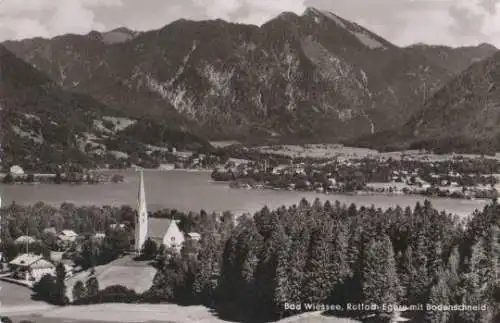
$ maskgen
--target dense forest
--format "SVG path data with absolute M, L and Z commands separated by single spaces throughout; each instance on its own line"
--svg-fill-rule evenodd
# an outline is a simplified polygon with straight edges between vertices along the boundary
M 107 295 L 101 294 L 93 302 L 114 301 L 120 300 L 130 302 L 171 302 L 186 305 L 201 304 L 211 307 L 223 318 L 253 322 L 274 320 L 306 311 L 307 304 L 314 304 L 312 309 L 321 311 L 323 305 L 338 304 L 340 308 L 325 308 L 330 314 L 377 322 L 388 321 L 392 314 L 383 308 L 382 304 L 408 306 L 422 304 L 421 308 L 412 308 L 402 314 L 415 322 L 444 323 L 481 323 L 498 322 L 500 310 L 499 262 L 500 254 L 500 205 L 494 202 L 464 220 L 437 210 L 427 201 L 412 208 L 395 208 L 385 210 L 326 202 L 301 200 L 298 205 L 271 210 L 265 208 L 253 215 L 242 216 L 235 221 L 229 212 L 222 216 L 205 212 L 184 214 L 174 210 L 157 212 L 155 216 L 181 219 L 180 226 L 184 232 L 197 231 L 203 236 L 197 244 L 186 244 L 180 254 L 175 255 L 162 248 L 154 248 L 157 253 L 155 266 L 159 269 L 151 289 L 141 295 L 134 295 L 133 291 L 117 286 L 107 287 Z M 119 208 L 77 207 L 64 205 L 54 213 L 54 208 L 42 205 L 28 207 L 12 206 L 2 209 L 9 233 L 13 237 L 27 230 L 36 234 L 44 225 L 54 225 L 83 232 L 106 230 L 110 224 L 120 222 L 132 223 L 135 211 L 127 207 Z M 427 308 L 426 304 L 437 305 L 478 305 L 476 310 L 467 310 Z M 348 304 L 379 304 L 381 306 L 348 311 Z M 301 304 L 301 310 L 290 308 L 292 304 Z M 35 215 L 45 209 L 47 214 Z
M 199 303 L 214 307 L 223 315 L 241 320 L 249 318 L 253 321 L 276 319 L 299 313 L 295 310 L 286 310 L 286 304 L 339 304 L 344 309 L 331 314 L 384 321 L 392 315 L 380 308 L 363 311 L 347 311 L 348 303 L 414 305 L 423 304 L 423 310 L 406 311 L 405 315 L 413 317 L 416 322 L 492 322 L 499 311 L 498 261 L 500 256 L 499 242 L 500 206 L 493 202 L 481 212 L 475 212 L 466 222 L 436 209 L 427 201 L 412 208 L 379 209 L 316 202 L 311 205 L 303 199 L 297 206 L 270 211 L 266 207 L 252 217 L 242 217 L 228 238 L 217 241 L 212 234 L 204 234 L 200 243 L 200 250 L 196 259 L 186 253 L 165 263 L 155 280 L 151 293 L 161 300 L 190 304 Z M 487 305 L 487 310 L 452 311 L 428 310 L 425 304 L 440 305 Z

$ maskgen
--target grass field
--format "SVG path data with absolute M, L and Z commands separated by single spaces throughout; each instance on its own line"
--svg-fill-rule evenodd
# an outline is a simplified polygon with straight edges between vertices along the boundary
M 356 157 L 360 158 L 371 155 L 378 155 L 378 152 L 374 150 L 363 148 L 345 147 L 340 145 L 330 144 L 310 144 L 306 145 L 287 145 L 265 146 L 255 147 L 254 149 L 262 153 L 268 153 L 291 157 L 294 158 L 300 157 L 319 158 L 332 158 L 340 156 L 348 158 Z
M 481 155 L 475 154 L 435 154 L 422 151 L 414 150 L 387 152 L 379 152 L 376 150 L 365 148 L 347 147 L 335 144 L 308 144 L 304 145 L 284 145 L 262 146 L 254 147 L 253 149 L 262 153 L 268 153 L 295 158 L 299 157 L 318 158 L 322 158 L 330 159 L 335 157 L 354 158 L 362 158 L 370 156 L 399 159 L 403 156 L 411 156 L 417 159 L 424 159 L 433 162 L 449 160 L 460 156 L 464 158 L 476 159 L 481 157 Z M 493 156 L 485 156 L 488 158 L 500 159 L 500 152 Z
M 153 279 L 156 273 L 156 269 L 148 265 L 148 262 L 138 262 L 133 260 L 131 256 L 126 256 L 110 263 L 102 266 L 95 267 L 95 274 L 98 281 L 100 290 L 112 285 L 121 285 L 134 290 L 139 293 L 141 293 L 149 289 L 152 284 Z M 66 281 L 68 297 L 72 300 L 72 290 L 77 281 L 81 280 L 84 284 L 91 276 L 90 269 L 76 274 Z

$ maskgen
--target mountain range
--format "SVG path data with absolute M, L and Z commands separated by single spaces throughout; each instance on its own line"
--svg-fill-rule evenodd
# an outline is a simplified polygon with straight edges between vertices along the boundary
M 216 20 L 204 21 L 178 20 L 154 31 L 136 32 L 123 27 L 104 33 L 93 31 L 85 35 L 66 34 L 50 39 L 38 38 L 3 42 L 3 46 L 33 67 L 33 73 L 51 81 L 51 88 L 62 96 L 89 102 L 81 115 L 74 113 L 72 105 L 65 103 L 66 109 L 45 107 L 62 120 L 67 112 L 75 118 L 92 114 L 89 118 L 120 117 L 162 127 L 162 132 L 174 131 L 200 146 L 207 145 L 205 140 L 230 139 L 257 142 L 270 141 L 326 141 L 343 142 L 380 148 L 441 147 L 449 142 L 468 148 L 476 140 L 494 140 L 495 92 L 486 83 L 495 81 L 496 74 L 490 71 L 498 61 L 497 48 L 488 44 L 457 48 L 419 44 L 407 47 L 399 47 L 361 26 L 329 12 L 309 7 L 302 15 L 285 12 L 259 27 Z M 169 141 L 166 135 L 155 141 L 161 145 Z M 28 82 L 32 79 L 14 76 Z M 486 92 L 489 99 L 481 101 Z
M 352 144 L 390 150 L 396 150 L 408 148 L 422 149 L 422 148 L 445 152 L 482 153 L 494 154 L 500 150 L 500 130 L 497 126 L 500 122 L 500 52 L 496 52 L 493 56 L 473 64 L 439 90 L 401 127 L 356 139 Z
M 43 73 L 37 70 L 0 45 L 0 135 L 2 150 L 1 160 L 4 166 L 18 164 L 29 170 L 54 171 L 60 165 L 64 165 L 68 162 L 89 167 L 120 161 L 121 156 L 132 154 L 146 155 L 158 146 L 195 149 L 211 147 L 207 141 L 179 129 L 171 127 L 167 128 L 161 124 L 149 120 L 128 118 L 88 95 L 65 90 Z

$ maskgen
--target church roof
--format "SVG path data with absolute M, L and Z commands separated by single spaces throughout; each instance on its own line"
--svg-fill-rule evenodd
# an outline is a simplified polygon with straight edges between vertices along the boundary
M 152 217 L 148 218 L 148 233 L 147 237 L 148 237 L 152 239 L 163 239 L 163 238 L 167 232 L 172 223 L 172 219 L 158 218 L 150 218 Z

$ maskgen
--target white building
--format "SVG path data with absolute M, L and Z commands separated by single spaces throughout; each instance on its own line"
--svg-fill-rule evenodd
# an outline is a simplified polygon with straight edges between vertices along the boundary
M 199 233 L 193 232 L 191 232 L 187 234 L 188 238 L 188 239 L 196 241 L 199 241 L 201 239 L 201 235 Z
M 14 240 L 15 244 L 31 244 L 36 242 L 36 239 L 30 236 L 25 235 L 18 237 L 15 241 Z
M 21 254 L 10 262 L 9 263 L 9 267 L 13 272 L 14 278 L 22 280 L 36 282 L 40 280 L 44 275 L 48 274 L 55 275 L 55 271 L 56 267 L 50 261 L 46 260 L 40 255 L 26 254 Z
M 10 173 L 14 176 L 20 176 L 24 175 L 24 171 L 20 166 L 16 165 L 15 165 L 10 168 Z
M 144 185 L 143 171 L 141 169 L 140 174 L 139 191 L 138 200 L 138 204 L 137 215 L 135 221 L 135 250 L 140 253 L 146 240 L 148 231 L 148 216 L 146 200 Z
M 178 226 L 176 221 L 168 219 L 162 218 L 150 218 L 148 224 L 148 233 L 147 237 L 154 241 L 159 245 L 163 244 L 166 248 L 172 248 L 180 251 L 185 240 L 184 235 Z
M 74 242 L 78 238 L 78 234 L 72 230 L 62 230 L 57 237 L 60 240 L 64 242 Z
M 135 222 L 135 248 L 136 252 L 140 252 L 144 246 L 144 242 L 149 238 L 154 241 L 159 245 L 163 244 L 166 248 L 173 248 L 180 251 L 185 240 L 184 234 L 179 228 L 176 221 L 162 218 L 148 218 L 148 216 L 145 191 L 144 186 L 143 172 L 141 171 L 140 175 L 139 190 L 137 216 Z

